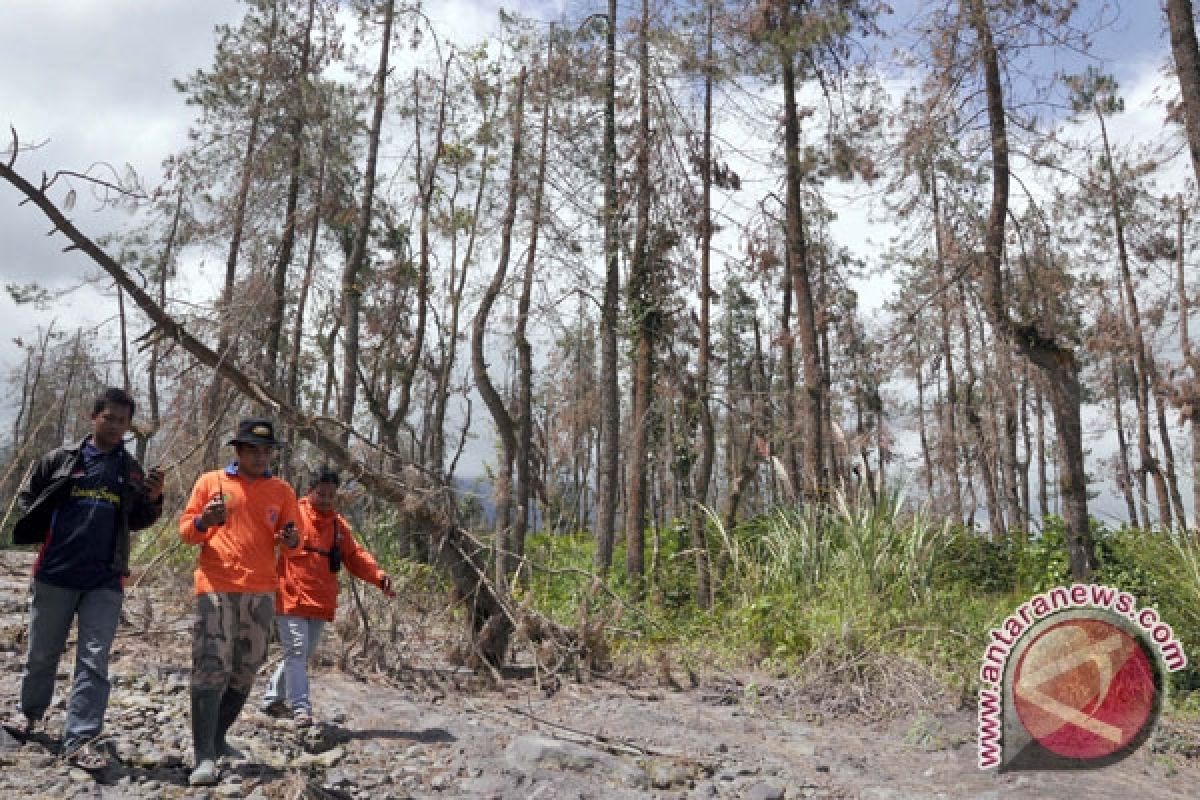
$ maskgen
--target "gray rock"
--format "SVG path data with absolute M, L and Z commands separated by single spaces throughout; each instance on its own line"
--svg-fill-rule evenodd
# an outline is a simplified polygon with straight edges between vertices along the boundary
M 683 786 L 688 784 L 692 777 L 692 772 L 679 764 L 667 763 L 654 763 L 649 769 L 650 785 L 656 789 L 668 789 L 674 786 Z
M 153 746 L 149 746 L 138 750 L 132 759 L 133 763 L 140 767 L 147 769 L 155 769 L 165 765 L 167 759 L 167 755 Z
M 888 787 L 865 787 L 859 794 L 860 800 L 899 800 L 904 796 L 899 790 Z
M 372 787 L 390 782 L 391 778 L 387 771 L 378 767 L 367 767 L 361 771 L 358 782 L 361 786 Z
M 537 769 L 551 769 L 576 772 L 608 777 L 622 785 L 637 788 L 646 788 L 649 781 L 645 771 L 607 753 L 573 743 L 536 736 L 522 736 L 513 740 L 506 751 L 506 759 L 509 764 L 524 772 L 529 773 Z
M 483 798 L 500 798 L 518 789 L 519 783 L 508 776 L 501 774 L 491 774 L 478 776 L 463 782 L 460 786 L 463 796 Z
M 817 752 L 816 746 L 813 742 L 803 739 L 798 739 L 788 742 L 787 747 L 789 753 L 795 756 L 808 758 L 815 757 Z
M 356 783 L 348 777 L 345 772 L 340 769 L 332 769 L 325 775 L 325 785 L 337 788 L 342 788 L 352 786 Z
M 702 781 L 695 786 L 690 797 L 700 800 L 707 798 L 713 798 L 719 796 L 719 788 L 711 781 Z
M 751 786 L 746 792 L 744 796 L 747 800 L 783 800 L 786 791 L 781 787 L 775 784 L 766 782 L 758 782 Z

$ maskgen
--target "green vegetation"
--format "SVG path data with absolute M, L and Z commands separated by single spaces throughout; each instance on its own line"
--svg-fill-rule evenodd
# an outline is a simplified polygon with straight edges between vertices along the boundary
M 1069 582 L 1061 519 L 1048 517 L 1040 534 L 997 540 L 908 509 L 900 497 L 894 494 L 872 508 L 840 500 L 824 513 L 779 510 L 726 531 L 710 518 L 711 559 L 721 576 L 716 604 L 706 612 L 694 605 L 694 565 L 685 532 L 672 527 L 646 536 L 653 549 L 649 602 L 637 609 L 629 602 L 621 552 L 602 590 L 592 582 L 592 548 L 589 536 L 531 535 L 526 551 L 535 567 L 521 587 L 533 606 L 567 625 L 579 620 L 581 608 L 613 620 L 617 649 L 632 652 L 669 647 L 685 659 L 697 655 L 724 665 L 750 664 L 793 676 L 854 672 L 866 683 L 876 674 L 871 667 L 886 661 L 932 677 L 948 690 L 974 694 L 987 633 L 1035 593 Z M 1194 660 L 1200 653 L 1200 544 L 1178 534 L 1094 526 L 1100 563 L 1094 581 L 1135 594 L 1139 607 L 1155 606 Z M 1171 676 L 1175 704 L 1200 683 L 1200 671 L 1193 666 Z
M 636 605 L 624 568 L 624 552 L 618 542 L 612 571 L 602 583 L 594 577 L 593 540 L 586 530 L 572 535 L 530 534 L 526 547 L 527 558 L 513 584 L 515 597 L 565 626 L 603 619 L 615 652 L 634 659 L 668 650 L 679 662 L 758 667 L 778 675 L 818 679 L 831 675 L 875 689 L 881 663 L 928 677 L 946 690 L 973 696 L 988 633 L 1032 595 L 1070 582 L 1060 518 L 1046 517 L 1040 533 L 997 540 L 911 508 L 895 493 L 874 506 L 840 497 L 824 511 L 777 510 L 726 530 L 715 516 L 708 517 L 709 558 L 719 587 L 710 610 L 695 605 L 695 559 L 683 523 L 647 531 L 648 600 Z M 1092 581 L 1132 593 L 1140 607 L 1153 606 L 1171 627 L 1193 663 L 1171 677 L 1171 707 L 1200 710 L 1200 592 L 1200 541 L 1186 534 L 1092 524 L 1100 564 Z M 435 568 L 401 557 L 394 512 L 374 513 L 359 530 L 360 540 L 396 578 L 403 593 L 423 605 L 440 603 L 448 587 Z M 136 539 L 135 563 L 186 574 L 195 558 L 191 548 L 176 546 L 173 525 L 160 525 Z

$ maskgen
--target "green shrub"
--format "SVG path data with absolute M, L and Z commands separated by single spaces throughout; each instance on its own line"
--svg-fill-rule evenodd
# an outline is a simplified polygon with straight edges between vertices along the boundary
M 512 584 L 515 597 L 563 624 L 575 625 L 583 614 L 607 620 L 616 650 L 671 646 L 683 660 L 761 663 L 781 671 L 810 672 L 814 664 L 857 664 L 869 657 L 899 657 L 924 666 L 947 686 L 974 691 L 988 632 L 1033 594 L 1070 582 L 1063 520 L 1049 516 L 1038 534 L 995 539 L 958 525 L 943 524 L 905 504 L 900 494 L 890 494 L 876 504 L 841 496 L 825 509 L 776 509 L 726 530 L 714 513 L 707 516 L 709 555 L 717 589 L 715 607 L 702 610 L 695 605 L 695 557 L 686 525 L 676 520 L 662 530 L 647 530 L 645 602 L 634 602 L 621 541 L 615 547 L 612 567 L 601 582 L 594 575 L 594 542 L 590 533 L 533 533 L 526 539 L 527 562 Z M 1192 538 L 1125 528 L 1110 530 L 1097 524 L 1093 528 L 1099 565 L 1094 580 L 1135 594 L 1141 606 L 1155 605 L 1193 658 L 1200 658 L 1200 546 Z M 362 527 L 383 562 L 392 560 L 393 520 L 385 515 Z M 1190 669 L 1170 679 L 1174 690 L 1200 687 L 1200 671 Z M 430 574 L 398 572 L 416 583 L 435 590 Z

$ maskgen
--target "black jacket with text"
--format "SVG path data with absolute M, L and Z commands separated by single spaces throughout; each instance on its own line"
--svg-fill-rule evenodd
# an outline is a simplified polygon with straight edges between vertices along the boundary
M 81 466 L 83 441 L 74 446 L 58 448 L 45 455 L 35 463 L 17 498 L 17 506 L 21 516 L 13 527 L 13 544 L 39 544 L 46 540 L 55 508 L 70 489 L 73 472 Z M 156 500 L 149 499 L 143 483 L 144 473 L 135 458 L 126 451 L 123 444 L 120 448 L 123 458 L 125 479 L 122 483 L 120 507 L 117 518 L 117 532 L 113 569 L 120 575 L 129 575 L 130 531 L 143 529 L 153 524 L 161 515 L 163 506 L 162 495 Z

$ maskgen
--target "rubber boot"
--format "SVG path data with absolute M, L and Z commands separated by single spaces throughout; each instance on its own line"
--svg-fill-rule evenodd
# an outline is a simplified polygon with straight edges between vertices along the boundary
M 217 756 L 237 760 L 245 757 L 242 752 L 228 744 L 226 737 L 227 733 L 240 714 L 248 698 L 248 693 L 241 692 L 231 689 L 226 689 L 221 698 L 218 710 L 216 733 L 214 741 L 214 750 Z
M 215 759 L 216 755 L 215 744 L 221 695 L 219 690 L 199 690 L 193 689 L 191 693 L 191 719 L 195 760 L 195 768 L 189 777 L 189 786 L 210 786 L 218 783 L 219 775 Z

